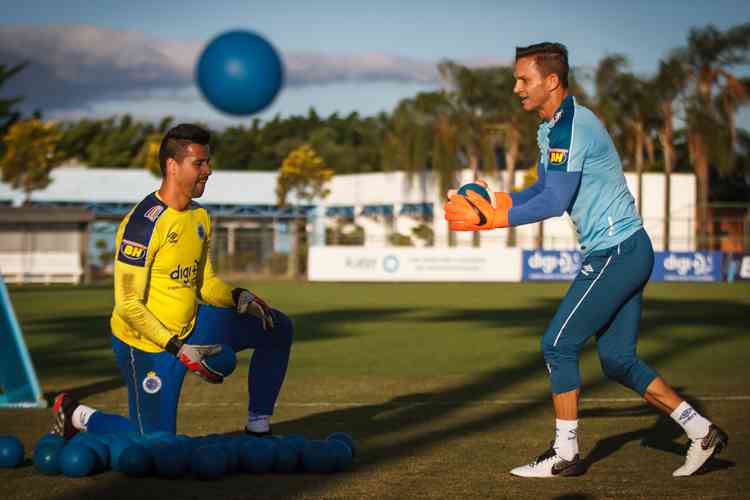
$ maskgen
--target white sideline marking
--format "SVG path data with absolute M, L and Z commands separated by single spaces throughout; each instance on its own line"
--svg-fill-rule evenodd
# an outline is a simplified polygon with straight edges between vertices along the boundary
M 543 399 L 504 399 L 482 400 L 442 401 L 391 402 L 385 401 L 361 402 L 277 402 L 276 407 L 355 407 L 378 406 L 398 407 L 421 406 L 454 406 L 469 405 L 482 406 L 545 403 L 551 402 L 550 398 Z M 639 402 L 647 404 L 645 400 L 635 397 L 611 398 L 598 398 L 594 397 L 588 398 L 582 397 L 581 402 L 600 403 L 630 403 Z M 724 396 L 691 396 L 691 398 L 700 401 L 750 401 L 750 395 L 728 395 Z M 210 403 L 190 402 L 181 403 L 180 407 L 196 408 L 209 407 L 233 407 L 242 402 L 235 401 L 233 402 L 214 402 Z M 105 405 L 113 408 L 127 408 L 127 404 Z
M 403 407 L 412 406 L 447 406 L 470 405 L 508 405 L 523 404 L 544 403 L 551 402 L 551 399 L 510 399 L 488 400 L 444 401 L 423 401 L 391 403 L 387 402 L 376 403 L 356 402 L 312 402 L 306 403 L 284 402 L 277 403 L 277 406 L 308 407 L 328 406 L 333 407 L 358 406 L 372 406 L 377 405 Z M 604 403 L 615 402 L 613 403 L 626 402 L 640 402 L 647 404 L 643 398 L 581 398 L 582 402 Z M 701 401 L 750 401 L 750 396 L 741 395 L 739 396 L 717 396 L 695 397 L 694 399 Z

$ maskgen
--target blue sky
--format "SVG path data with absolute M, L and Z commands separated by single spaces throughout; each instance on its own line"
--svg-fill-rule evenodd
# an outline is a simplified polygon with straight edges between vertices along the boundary
M 28 59 L 35 63 L 4 89 L 2 95 L 20 91 L 27 96 L 26 107 L 41 107 L 48 117 L 103 116 L 128 112 L 143 119 L 156 119 L 171 114 L 180 119 L 198 119 L 219 125 L 245 121 L 222 115 L 204 103 L 192 81 L 192 66 L 204 43 L 227 29 L 246 28 L 263 34 L 279 49 L 293 83 L 284 88 L 275 102 L 261 117 L 306 113 L 312 106 L 321 114 L 358 112 L 365 114 L 391 110 L 400 99 L 440 86 L 434 65 L 445 57 L 470 65 L 510 62 L 516 46 L 545 40 L 562 42 L 569 46 L 571 65 L 592 69 L 604 54 L 619 52 L 629 57 L 635 72 L 650 74 L 670 49 L 684 45 L 690 27 L 711 23 L 722 29 L 750 20 L 750 8 L 742 1 L 581 1 L 577 2 L 474 0 L 453 1 L 381 0 L 377 2 L 337 1 L 169 1 L 27 1 L 4 6 L 0 26 L 0 63 Z M 740 118 L 741 126 L 750 127 L 750 113 L 745 109 Z

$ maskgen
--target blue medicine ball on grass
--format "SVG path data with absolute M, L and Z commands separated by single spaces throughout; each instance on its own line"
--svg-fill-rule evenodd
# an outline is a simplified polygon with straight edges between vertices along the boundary
M 157 476 L 173 479 L 182 477 L 188 472 L 189 466 L 188 456 L 184 448 L 176 443 L 171 445 L 158 446 L 153 449 L 154 465 Z
M 79 443 L 90 448 L 95 454 L 96 459 L 95 463 L 94 472 L 100 472 L 109 468 L 110 464 L 110 459 L 109 448 L 105 444 L 98 440 L 91 438 Z
M 110 461 L 110 465 L 113 470 L 120 471 L 119 462 L 120 456 L 125 449 L 133 445 L 135 443 L 124 435 L 120 435 L 113 438 L 109 443 Z
M 8 435 L 6 436 L 0 436 L 0 468 L 14 468 L 18 466 L 23 462 L 24 456 L 24 447 L 20 440 L 15 436 Z
M 226 473 L 227 465 L 227 459 L 225 451 L 218 446 L 209 445 L 200 447 L 193 451 L 190 468 L 193 475 L 202 480 L 215 480 L 219 479 Z
M 239 457 L 241 466 L 244 471 L 251 473 L 267 473 L 272 470 L 276 457 L 276 446 L 273 441 L 265 439 L 253 438 L 247 440 L 241 445 Z
M 94 470 L 97 460 L 95 452 L 90 448 L 82 443 L 72 443 L 66 445 L 63 449 L 60 458 L 61 469 L 64 475 L 71 477 L 82 477 L 90 475 Z
M 39 439 L 35 445 L 35 449 L 43 444 L 54 444 L 62 447 L 65 443 L 65 439 L 61 436 L 57 434 L 49 433 L 43 436 Z
M 350 449 L 353 458 L 356 454 L 356 444 L 353 438 L 350 434 L 343 432 L 334 432 L 327 437 L 327 440 L 335 440 L 340 441 L 346 444 Z
M 270 105 L 280 90 L 283 83 L 284 73 L 281 60 L 276 50 L 265 38 L 251 31 L 237 30 L 223 33 L 209 42 L 201 54 L 196 67 L 196 81 L 204 97 L 215 107 L 225 113 L 242 116 L 259 112 Z
M 293 447 L 299 453 L 306 444 L 307 442 L 306 438 L 300 434 L 293 434 L 285 436 L 282 440 L 286 443 Z
M 302 450 L 301 455 L 301 461 L 304 471 L 319 474 L 334 472 L 336 464 L 336 456 L 334 451 L 327 440 L 310 440 Z
M 132 477 L 144 477 L 149 475 L 153 469 L 153 458 L 150 450 L 138 444 L 133 444 L 123 450 L 119 457 L 118 464 L 118 470 Z
M 276 449 L 275 458 L 272 471 L 280 473 L 291 473 L 297 470 L 299 463 L 299 456 L 300 452 L 290 443 L 284 440 L 280 440 L 276 445 Z
M 352 449 L 347 444 L 342 441 L 337 440 L 328 440 L 328 443 L 335 458 L 334 472 L 341 472 L 346 471 L 352 466 L 353 458 Z
M 45 475 L 57 475 L 61 473 L 61 464 L 60 462 L 63 446 L 52 443 L 43 443 L 34 449 L 33 461 L 35 466 L 38 471 Z
M 226 344 L 221 344 L 221 351 L 213 355 L 204 358 L 202 362 L 212 371 L 219 374 L 224 377 L 228 377 L 235 369 L 237 364 L 236 355 L 231 347 Z

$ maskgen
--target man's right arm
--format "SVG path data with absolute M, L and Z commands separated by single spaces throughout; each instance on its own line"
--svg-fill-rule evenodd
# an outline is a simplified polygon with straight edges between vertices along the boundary
M 149 271 L 148 267 L 140 267 L 115 260 L 115 284 L 114 288 L 115 302 L 115 311 L 134 330 L 160 347 L 164 348 L 169 340 L 174 334 L 167 329 L 146 307 L 145 302 Z
M 115 258 L 114 277 L 115 313 L 140 335 L 163 348 L 174 334 L 165 327 L 146 306 L 146 301 L 150 270 L 159 247 L 160 238 L 155 227 L 158 219 L 153 221 L 141 215 L 138 209 L 136 213 L 132 213 L 125 224 L 118 233 L 117 241 L 119 245 Z

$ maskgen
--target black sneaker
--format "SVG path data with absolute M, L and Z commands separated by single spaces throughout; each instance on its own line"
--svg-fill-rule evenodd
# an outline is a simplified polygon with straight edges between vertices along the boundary
M 51 433 L 61 436 L 66 440 L 70 439 L 80 431 L 73 426 L 72 419 L 74 410 L 79 406 L 79 402 L 74 399 L 66 393 L 60 393 L 55 397 L 53 408 L 53 421 Z
M 523 477 L 532 477 L 541 478 L 561 476 L 576 476 L 583 473 L 578 454 L 575 455 L 572 460 L 566 460 L 559 456 L 552 446 L 541 455 L 532 463 L 512 469 L 510 473 L 516 476 Z

